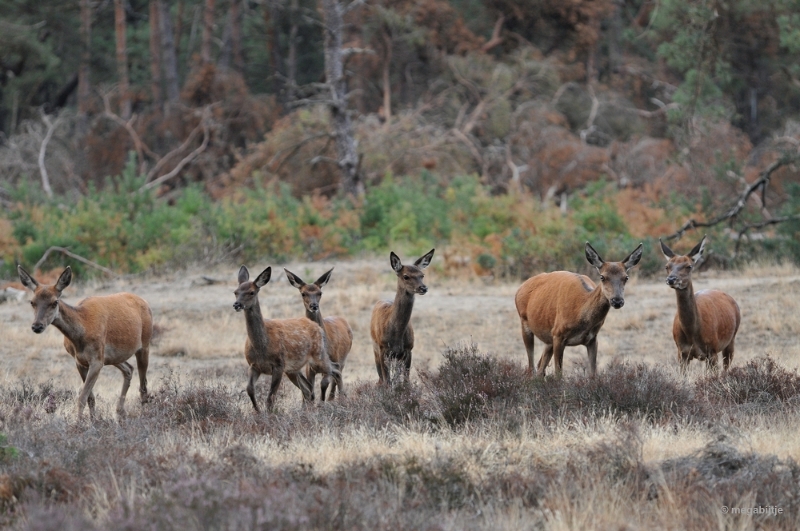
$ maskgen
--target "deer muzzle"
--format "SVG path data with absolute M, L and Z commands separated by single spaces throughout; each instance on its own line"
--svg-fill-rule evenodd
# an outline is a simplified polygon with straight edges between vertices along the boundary
M 38 323 L 34 323 L 31 327 L 32 331 L 37 334 L 41 334 L 45 329 L 46 327 L 44 324 L 40 323 L 36 322 Z
M 236 301 L 233 305 L 234 310 L 237 312 L 238 312 L 244 309 L 244 306 L 238 301 Z
M 612 307 L 616 309 L 619 309 L 623 307 L 624 303 L 624 299 L 620 297 L 615 297 L 610 300 L 610 302 Z

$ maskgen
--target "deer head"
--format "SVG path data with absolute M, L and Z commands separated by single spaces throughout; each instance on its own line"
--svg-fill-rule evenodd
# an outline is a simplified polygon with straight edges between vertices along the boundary
M 393 252 L 390 253 L 390 263 L 398 278 L 398 286 L 405 290 L 409 294 L 418 294 L 423 295 L 427 293 L 428 289 L 424 282 L 424 274 L 421 270 L 427 268 L 432 259 L 435 249 L 433 249 L 426 254 L 415 261 L 413 265 L 403 265 L 397 255 Z
M 666 281 L 667 285 L 674 289 L 681 290 L 686 289 L 691 283 L 691 275 L 693 268 L 700 260 L 703 254 L 707 236 L 704 236 L 700 242 L 686 255 L 676 255 L 664 242 L 660 240 L 661 250 L 667 260 L 666 268 L 667 276 Z
M 59 310 L 58 301 L 63 291 L 70 283 L 72 279 L 72 271 L 68 265 L 55 284 L 51 286 L 42 286 L 28 273 L 20 266 L 18 266 L 18 273 L 21 283 L 35 293 L 30 305 L 33 307 L 35 318 L 31 327 L 33 331 L 38 334 L 42 333 L 59 315 Z
M 319 311 L 319 304 L 322 294 L 321 288 L 329 281 L 333 268 L 325 273 L 312 284 L 307 284 L 299 277 L 288 270 L 284 269 L 290 284 L 299 290 L 301 294 L 303 302 L 307 312 L 314 314 Z
M 585 251 L 586 257 L 589 263 L 596 268 L 600 276 L 600 283 L 603 294 L 608 300 L 612 307 L 616 309 L 622 308 L 624 304 L 624 290 L 626 282 L 629 279 L 628 272 L 631 268 L 638 264 L 641 258 L 643 245 L 641 244 L 621 262 L 605 262 L 599 255 L 589 242 L 585 243 Z
M 239 271 L 238 275 L 239 287 L 233 292 L 236 297 L 236 301 L 233 306 L 236 311 L 247 310 L 258 304 L 257 296 L 260 289 L 269 282 L 271 275 L 271 267 L 268 267 L 258 275 L 254 281 L 249 281 L 249 271 L 243 264 Z

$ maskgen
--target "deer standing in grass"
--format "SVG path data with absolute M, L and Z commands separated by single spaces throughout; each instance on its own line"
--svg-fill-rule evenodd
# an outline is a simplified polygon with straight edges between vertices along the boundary
M 706 240 L 706 236 L 686 255 L 677 255 L 667 245 L 660 241 L 662 252 L 668 261 L 666 265 L 667 277 L 666 284 L 674 289 L 677 297 L 677 312 L 673 322 L 673 337 L 677 347 L 681 370 L 684 374 L 691 359 L 706 360 L 708 369 L 716 369 L 717 353 L 721 351 L 723 359 L 723 369 L 727 371 L 733 359 L 735 338 L 741 321 L 740 309 L 735 300 L 726 293 L 715 290 L 701 290 L 694 293 L 691 275 L 693 268 L 702 257 Z
M 89 297 L 72 307 L 60 299 L 63 291 L 72 281 L 72 271 L 68 265 L 53 286 L 42 286 L 19 265 L 18 270 L 20 282 L 34 293 L 31 303 L 35 317 L 32 327 L 33 332 L 40 334 L 52 323 L 64 336 L 64 345 L 68 353 L 74 358 L 83 383 L 77 402 L 78 418 L 82 417 L 84 407 L 88 404 L 91 417 L 95 418 L 95 398 L 92 390 L 103 366 L 112 364 L 122 372 L 124 380 L 117 406 L 117 415 L 124 416 L 124 401 L 132 379 L 133 367 L 126 361 L 132 356 L 136 356 L 140 387 L 140 395 L 143 403 L 147 401 L 147 384 L 146 375 L 149 358 L 149 346 L 153 331 L 151 309 L 145 300 L 131 293 L 118 293 L 113 295 Z
M 259 290 L 270 281 L 272 267 L 268 267 L 253 281 L 249 281 L 249 271 L 243 265 L 238 272 L 239 287 L 234 292 L 236 300 L 233 306 L 237 312 L 244 310 L 248 337 L 245 344 L 245 358 L 250 368 L 247 391 L 256 412 L 260 411 L 255 398 L 255 384 L 261 374 L 271 374 L 271 383 L 267 403 L 268 410 L 273 408 L 276 392 L 285 373 L 292 383 L 301 390 L 305 402 L 313 402 L 313 391 L 309 382 L 302 373 L 302 368 L 308 364 L 328 378 L 332 376 L 337 385 L 342 388 L 340 372 L 332 366 L 327 354 L 324 335 L 320 326 L 305 318 L 263 320 L 258 297 Z
M 534 336 L 546 344 L 537 368 L 539 376 L 543 376 L 551 358 L 555 358 L 555 372 L 558 377 L 562 374 L 563 354 L 566 346 L 586 345 L 589 360 L 590 376 L 596 376 L 597 336 L 611 307 L 618 309 L 624 305 L 624 290 L 629 270 L 640 261 L 642 254 L 642 243 L 621 262 L 605 262 L 587 241 L 584 252 L 589 263 L 596 268 L 600 276 L 600 282 L 597 286 L 589 277 L 566 271 L 543 273 L 530 278 L 521 285 L 515 296 L 516 307 L 521 323 L 523 341 L 527 352 L 530 374 L 534 369 Z
M 378 301 L 372 310 L 370 329 L 376 366 L 380 383 L 390 383 L 388 363 L 390 359 L 402 361 L 405 379 L 408 380 L 412 358 L 412 351 L 414 344 L 414 335 L 410 320 L 413 307 L 415 294 L 425 295 L 428 290 L 423 281 L 424 277 L 422 270 L 429 265 L 433 257 L 434 248 L 412 264 L 404 266 L 394 252 L 390 252 L 390 263 L 397 276 L 397 291 L 394 301 Z
M 322 296 L 322 289 L 329 281 L 333 268 L 325 273 L 312 284 L 307 284 L 298 276 L 284 268 L 286 274 L 290 284 L 300 291 L 306 312 L 305 317 L 321 327 L 325 335 L 326 344 L 330 360 L 339 371 L 343 371 L 346 359 L 352 347 L 353 332 L 345 318 L 334 316 L 323 319 L 319 304 Z M 317 372 L 313 366 L 309 365 L 306 372 L 306 376 L 312 388 L 312 400 Z M 321 381 L 321 393 L 322 401 L 325 401 L 325 394 L 331 380 L 326 374 Z M 334 399 L 337 385 L 334 380 L 330 393 L 330 399 Z M 344 389 L 340 387 L 340 392 L 344 396 Z

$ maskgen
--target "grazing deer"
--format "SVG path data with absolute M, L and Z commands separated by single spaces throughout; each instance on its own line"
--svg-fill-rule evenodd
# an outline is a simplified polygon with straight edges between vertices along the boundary
M 691 275 L 693 267 L 702 257 L 706 240 L 706 236 L 686 255 L 676 255 L 667 245 L 660 241 L 662 252 L 668 261 L 666 265 L 667 276 L 666 281 L 667 285 L 674 289 L 677 297 L 677 312 L 673 322 L 673 337 L 677 347 L 681 370 L 684 374 L 691 359 L 705 360 L 709 369 L 716 369 L 717 353 L 722 351 L 723 368 L 726 372 L 733 360 L 735 339 L 741 320 L 740 309 L 735 300 L 726 293 L 715 290 L 707 290 L 693 291 Z
M 326 285 L 330 278 L 333 268 L 325 273 L 312 284 L 306 284 L 301 278 L 284 268 L 286 274 L 290 284 L 300 291 L 305 309 L 305 317 L 321 327 L 324 332 L 330 360 L 339 371 L 343 371 L 346 359 L 352 347 L 353 333 L 348 323 L 344 318 L 334 316 L 323 319 L 319 305 L 322 294 L 322 287 Z M 306 375 L 312 389 L 312 401 L 317 371 L 310 364 L 307 368 Z M 323 402 L 331 379 L 326 374 L 321 381 L 321 395 Z M 334 381 L 330 394 L 330 399 L 334 399 L 337 385 Z M 344 389 L 340 387 L 340 391 L 344 396 Z
M 32 327 L 33 332 L 40 334 L 52 323 L 64 336 L 64 345 L 68 353 L 74 358 L 83 383 L 77 402 L 78 418 L 82 417 L 84 407 L 88 403 L 91 417 L 95 418 L 95 402 L 93 387 L 103 366 L 112 364 L 122 372 L 124 380 L 117 406 L 118 416 L 124 416 L 124 401 L 132 379 L 133 367 L 126 361 L 132 356 L 136 356 L 140 387 L 140 395 L 143 403 L 147 401 L 147 384 L 146 375 L 149 358 L 149 345 L 153 331 L 151 309 L 145 300 L 131 293 L 118 293 L 113 295 L 89 297 L 72 307 L 60 299 L 63 291 L 72 281 L 72 271 L 68 265 L 53 286 L 42 286 L 20 266 L 18 266 L 19 278 L 23 285 L 33 291 L 32 305 L 35 317 Z
M 557 377 L 562 374 L 563 353 L 566 346 L 584 345 L 587 349 L 591 376 L 596 376 L 597 336 L 611 307 L 618 309 L 624 305 L 624 290 L 628 277 L 628 271 L 640 261 L 642 254 L 642 243 L 621 262 L 605 262 L 587 241 L 585 251 L 588 262 L 597 269 L 601 281 L 597 286 L 589 277 L 566 271 L 543 273 L 530 278 L 521 285 L 515 296 L 516 308 L 521 320 L 522 336 L 527 353 L 530 373 L 534 371 L 534 335 L 546 345 L 538 365 L 538 375 L 543 376 L 551 358 L 555 357 L 555 370 Z
M 399 360 L 403 363 L 405 379 L 408 379 L 412 358 L 412 351 L 414 344 L 414 335 L 410 320 L 413 307 L 415 294 L 425 295 L 428 290 L 423 281 L 424 277 L 422 270 L 430 264 L 434 253 L 433 249 L 412 264 L 404 266 L 394 252 L 390 252 L 390 263 L 397 276 L 397 291 L 394 301 L 378 301 L 372 310 L 370 329 L 376 366 L 380 383 L 390 383 L 389 369 L 387 363 L 389 359 Z
M 272 409 L 278 387 L 285 373 L 292 383 L 301 390 L 305 402 L 313 401 L 312 387 L 301 371 L 303 367 L 308 364 L 328 378 L 332 376 L 337 385 L 342 389 L 341 378 L 338 369 L 333 368 L 326 351 L 324 334 L 320 326 L 305 318 L 263 320 L 258 297 L 259 290 L 270 281 L 272 267 L 268 267 L 253 281 L 249 281 L 249 271 L 243 265 L 238 272 L 239 287 L 234 292 L 236 300 L 233 306 L 237 312 L 244 310 L 248 337 L 245 344 L 245 358 L 250 368 L 247 392 L 257 413 L 260 411 L 255 398 L 255 384 L 261 374 L 271 374 L 271 384 L 267 402 L 268 409 Z

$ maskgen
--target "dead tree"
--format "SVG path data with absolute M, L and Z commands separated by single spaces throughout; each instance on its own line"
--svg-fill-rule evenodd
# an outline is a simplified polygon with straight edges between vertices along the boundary
M 362 3 L 361 0 L 355 0 L 345 7 L 339 0 L 322 0 L 325 63 L 326 83 L 330 99 L 326 102 L 330 109 L 336 142 L 337 164 L 342 174 L 342 189 L 344 194 L 357 197 L 363 195 L 363 186 L 359 174 L 359 157 L 357 153 L 352 123 L 348 108 L 347 80 L 344 74 L 344 57 L 347 52 L 342 46 L 344 25 L 343 18 L 345 14 Z
M 758 179 L 746 186 L 734 204 L 722 214 L 708 221 L 698 221 L 693 218 L 686 221 L 676 232 L 662 238 L 664 240 L 680 239 L 689 230 L 704 227 L 711 227 L 727 221 L 732 227 L 739 215 L 744 209 L 748 201 L 753 194 L 760 193 L 760 207 L 762 220 L 754 222 L 744 222 L 739 226 L 733 257 L 738 254 L 742 239 L 751 231 L 793 220 L 800 220 L 800 214 L 777 217 L 772 216 L 766 207 L 766 192 L 772 176 L 775 171 L 784 166 L 790 165 L 800 161 L 800 152 L 794 153 L 785 153 L 761 172 Z

